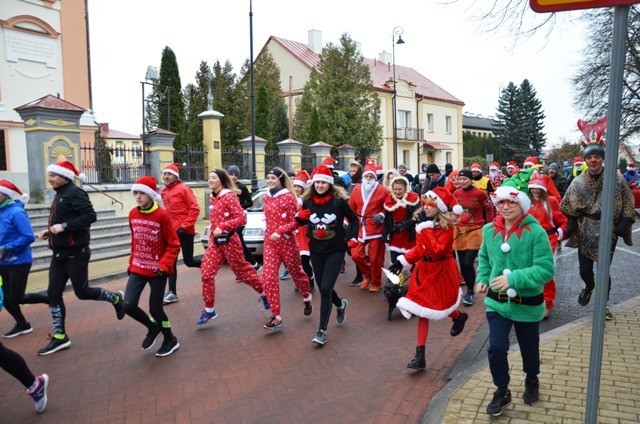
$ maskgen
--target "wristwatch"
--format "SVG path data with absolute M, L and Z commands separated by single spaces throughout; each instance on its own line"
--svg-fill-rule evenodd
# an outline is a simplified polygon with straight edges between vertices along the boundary
M 61 224 L 61 227 L 66 230 L 67 226 L 67 223 L 65 222 Z

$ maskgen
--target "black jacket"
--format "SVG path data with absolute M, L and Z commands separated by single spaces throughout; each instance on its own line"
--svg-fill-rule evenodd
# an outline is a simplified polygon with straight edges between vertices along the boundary
M 238 196 L 241 207 L 246 210 L 247 209 L 253 206 L 253 201 L 249 192 L 247 188 L 244 184 L 239 181 L 236 184 L 237 188 L 242 192 L 236 196 Z
M 78 187 L 72 182 L 56 189 L 56 193 L 51 206 L 49 222 L 49 227 L 58 224 L 66 224 L 65 232 L 57 234 L 49 234 L 48 240 L 50 248 L 55 251 L 63 251 L 78 247 L 84 247 L 90 244 L 90 225 L 97 220 L 96 214 L 87 194 L 84 190 Z

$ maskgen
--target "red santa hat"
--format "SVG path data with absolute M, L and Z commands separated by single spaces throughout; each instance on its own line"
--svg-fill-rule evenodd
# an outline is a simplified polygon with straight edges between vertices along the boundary
M 529 181 L 528 186 L 529 189 L 534 188 L 542 189 L 546 192 L 548 191 L 545 179 L 540 175 L 536 172 L 534 172 L 531 177 Z
M 463 209 L 458 203 L 455 197 L 447 190 L 441 187 L 437 187 L 433 190 L 429 190 L 424 196 L 425 200 L 435 201 L 438 208 L 442 213 L 450 211 L 457 215 L 462 215 Z
M 10 198 L 12 198 L 16 195 L 20 195 L 24 202 L 29 198 L 28 194 L 23 194 L 20 189 L 11 182 L 6 180 L 0 180 L 0 193 L 1 193 Z
M 326 157 L 321 164 L 332 170 L 334 169 L 334 166 L 338 161 L 334 159 L 331 157 Z
M 80 174 L 78 170 L 75 167 L 73 163 L 67 160 L 62 160 L 48 166 L 46 172 L 56 174 L 68 180 L 73 181 L 76 176 L 79 179 L 84 182 L 86 178 L 84 174 Z
M 514 168 L 512 169 L 517 169 L 518 167 L 516 162 L 514 161 L 510 161 L 508 162 L 507 163 L 507 169 Z
M 473 163 L 470 168 L 473 173 L 473 171 L 482 172 L 482 168 L 480 164 L 478 163 Z
M 490 166 L 490 170 L 500 170 L 500 166 L 499 163 L 494 161 L 495 162 L 492 162 Z
M 626 169 L 629 171 L 631 171 L 635 170 L 635 166 L 634 163 L 629 163 Z
M 179 178 L 180 177 L 179 172 L 179 168 L 183 166 L 186 166 L 186 163 L 172 163 L 164 168 L 163 173 L 167 172 L 172 174 Z
M 537 157 L 527 157 L 524 162 L 523 165 L 524 166 L 528 165 L 532 166 L 540 164 Z
M 140 178 L 132 185 L 131 190 L 132 194 L 136 191 L 141 192 L 149 196 L 154 202 L 159 200 L 159 196 L 156 190 L 157 188 L 157 181 L 155 177 L 151 176 L 145 176 Z
M 573 162 L 574 165 L 579 164 L 577 163 L 582 164 L 583 162 L 583 158 L 580 156 L 576 156 L 578 157 L 574 157 Z
M 292 182 L 293 185 L 297 185 L 305 189 L 307 188 L 307 184 L 310 177 L 306 170 L 302 170 L 297 173 L 296 174 Z
M 368 158 L 367 158 L 365 163 L 365 167 L 367 165 L 375 165 L 376 163 L 374 159 Z
M 375 165 L 376 175 L 377 176 L 384 174 L 384 170 L 382 165 Z
M 376 174 L 376 171 L 377 167 L 373 161 L 371 162 L 368 160 L 363 172 L 363 177 L 368 173 L 372 174 L 375 178 Z
M 332 170 L 328 167 L 324 165 L 320 165 L 313 170 L 312 178 L 312 182 L 321 181 L 326 182 L 332 185 L 334 184 L 334 179 Z

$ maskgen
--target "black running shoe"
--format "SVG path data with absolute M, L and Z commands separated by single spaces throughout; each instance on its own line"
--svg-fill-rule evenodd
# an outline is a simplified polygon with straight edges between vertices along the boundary
M 153 347 L 159 337 L 162 333 L 161 328 L 157 325 L 151 330 L 149 330 L 141 345 L 142 350 L 148 350 Z
M 459 318 L 454 320 L 453 319 L 453 324 L 451 329 L 450 331 L 450 335 L 454 337 L 457 336 L 464 330 L 465 324 L 468 318 L 468 314 L 463 312 L 461 312 Z
M 60 339 L 59 338 L 51 337 L 51 341 L 46 347 L 39 350 L 37 355 L 43 356 L 51 354 L 64 349 L 68 348 L 71 344 L 70 340 L 67 335 L 64 335 L 64 338 Z
M 337 315 L 336 313 L 336 318 L 338 325 L 343 325 L 346 320 L 346 309 L 348 305 L 348 300 L 343 298 L 341 301 L 341 307 L 337 308 L 336 309 Z
M 536 377 L 535 382 L 530 382 L 525 378 L 525 390 L 523 394 L 523 402 L 526 404 L 531 405 L 535 403 L 539 400 L 539 381 Z
M 169 340 L 165 340 L 160 348 L 156 353 L 155 356 L 159 357 L 163 357 L 171 355 L 174 352 L 180 347 L 176 337 L 173 337 L 173 338 Z
M 8 339 L 16 337 L 20 335 L 31 333 L 33 329 L 30 324 L 31 323 L 26 322 L 24 323 L 16 323 L 12 330 L 11 330 L 3 335 L 3 339 L 4 338 Z
M 307 301 L 304 301 L 304 315 L 307 316 L 311 315 L 313 310 L 313 306 L 311 300 Z
M 578 302 L 580 306 L 586 306 L 589 304 L 591 296 L 594 291 L 595 287 L 590 290 L 589 290 L 585 287 L 581 292 L 578 299 Z
M 122 320 L 124 318 L 125 314 L 123 302 L 124 302 L 124 295 L 122 291 L 118 291 L 117 293 L 116 291 L 117 302 L 113 304 L 114 307 L 116 311 L 117 317 L 118 320 Z
M 511 405 L 512 400 L 510 391 L 507 389 L 502 390 L 498 389 L 494 393 L 492 401 L 487 405 L 486 410 L 487 413 L 493 416 L 500 416 L 505 408 Z

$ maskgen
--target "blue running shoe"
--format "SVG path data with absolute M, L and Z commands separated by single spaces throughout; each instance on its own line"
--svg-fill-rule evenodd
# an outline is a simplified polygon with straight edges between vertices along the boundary
M 30 390 L 27 390 L 27 394 L 31 396 L 35 402 L 35 409 L 38 414 L 42 413 L 45 409 L 47 404 L 47 391 L 49 380 L 48 374 L 42 374 L 41 376 L 37 376 L 35 381 L 36 387 Z
M 279 274 L 279 279 L 282 280 L 288 279 L 289 277 L 289 270 L 286 268 L 284 268 L 284 269 L 280 275 Z
M 201 315 L 196 322 L 196 323 L 200 325 L 205 324 L 211 319 L 213 319 L 217 318 L 217 314 L 216 314 L 215 310 L 212 312 L 208 312 L 204 309 L 203 308 Z

